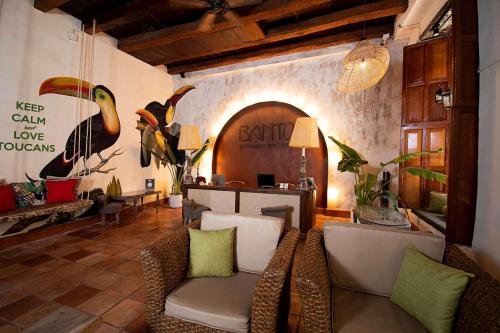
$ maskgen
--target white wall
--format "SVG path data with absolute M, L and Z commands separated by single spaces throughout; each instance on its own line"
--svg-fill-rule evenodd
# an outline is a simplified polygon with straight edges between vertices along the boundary
M 443 7 L 449 0 L 408 0 L 408 9 L 403 13 L 397 15 L 395 26 L 395 39 L 408 39 L 410 45 L 418 42 L 420 36 Z
M 481 264 L 500 280 L 500 156 L 500 62 L 500 1 L 494 0 L 478 0 L 479 30 L 480 76 L 479 125 L 479 150 L 478 191 L 474 236 L 472 246 Z
M 356 149 L 374 166 L 398 156 L 402 100 L 402 50 L 407 41 L 395 41 L 389 47 L 391 58 L 390 66 L 386 75 L 379 84 L 363 92 L 352 94 L 341 94 L 336 91 L 338 79 L 343 68 L 342 61 L 345 55 L 354 48 L 354 44 L 342 45 L 309 52 L 284 56 L 188 74 L 187 78 L 174 77 L 177 86 L 193 83 L 196 87 L 177 109 L 177 114 L 181 123 L 193 123 L 199 126 L 203 138 L 215 137 L 230 117 L 245 107 L 262 101 L 278 101 L 291 104 L 301 109 L 313 117 L 318 118 L 319 125 L 325 136 L 329 149 L 329 180 L 328 203 L 329 208 L 352 209 L 354 205 L 353 186 L 353 176 L 349 174 L 340 174 L 336 169 L 340 157 L 337 150 L 326 136 L 332 135 L 348 143 Z M 207 178 L 211 174 L 211 156 L 210 151 L 202 161 L 201 174 Z M 284 161 L 284 167 L 297 167 Z
M 78 77 L 78 43 L 70 38 L 80 26 L 80 21 L 58 10 L 43 13 L 33 8 L 33 0 L 3 0 L 0 4 L 0 142 L 23 142 L 13 139 L 13 132 L 22 130 L 26 124 L 15 123 L 11 118 L 16 111 L 16 100 L 43 105 L 45 109 L 40 115 L 46 118 L 46 126 L 38 125 L 34 132 L 44 132 L 44 143 L 55 145 L 55 153 L 39 152 L 17 152 L 0 149 L 1 172 L 0 177 L 12 182 L 19 181 L 26 181 L 25 172 L 35 179 L 42 167 L 63 150 L 68 136 L 75 126 L 76 98 L 51 94 L 38 96 L 39 85 L 47 78 L 57 76 L 69 76 Z M 140 145 L 140 134 L 135 128 L 138 117 L 135 113 L 138 108 L 143 108 L 151 101 L 156 100 L 164 103 L 173 91 L 173 83 L 170 75 L 159 69 L 142 62 L 116 49 L 116 41 L 110 38 L 101 38 L 96 39 L 93 78 L 93 83 L 105 85 L 114 93 L 121 124 L 121 136 L 112 148 L 105 151 L 103 156 L 120 147 L 124 150 L 124 154 L 111 160 L 108 166 L 118 168 L 107 175 L 95 174 L 86 183 L 86 187 L 105 187 L 113 174 L 119 178 L 124 191 L 144 189 L 144 178 L 157 178 L 157 187 L 163 190 L 168 190 L 166 182 L 169 177 L 166 170 L 157 171 L 152 168 L 141 168 L 139 159 Z M 92 114 L 99 112 L 97 105 L 93 104 Z M 92 158 L 89 165 L 94 166 L 97 158 Z M 33 115 L 25 110 L 24 114 Z

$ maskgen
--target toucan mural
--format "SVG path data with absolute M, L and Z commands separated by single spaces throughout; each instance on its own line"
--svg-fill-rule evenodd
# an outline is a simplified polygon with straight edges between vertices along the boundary
M 88 160 L 93 154 L 97 154 L 101 161 L 100 166 L 106 164 L 110 157 L 121 154 L 116 151 L 108 158 L 103 158 L 101 152 L 114 145 L 120 135 L 120 122 L 116 107 L 116 101 L 112 92 L 106 87 L 102 85 L 95 86 L 88 82 L 70 77 L 55 77 L 48 79 L 41 84 L 39 91 L 39 95 L 50 94 L 57 94 L 82 98 L 88 100 L 91 95 L 93 101 L 99 106 L 100 112 L 87 119 L 84 120 L 72 131 L 67 140 L 64 150 L 43 168 L 38 176 L 45 179 L 49 176 L 60 177 L 64 177 L 68 176 L 76 163 L 81 158 Z M 90 133 L 90 144 L 87 139 Z M 86 170 L 88 175 L 91 170 Z
M 146 167 L 150 165 L 151 161 L 151 152 L 147 148 L 149 145 L 147 140 L 153 140 L 155 131 L 158 129 L 161 133 L 174 154 L 177 161 L 183 162 L 185 158 L 185 152 L 177 149 L 180 129 L 180 125 L 173 122 L 177 104 L 184 95 L 195 88 L 194 86 L 186 85 L 177 90 L 163 105 L 158 101 L 151 102 L 142 110 L 136 111 L 141 117 L 137 124 L 137 128 L 141 134 L 141 151 L 140 162 L 142 167 Z M 154 123 L 154 126 L 150 125 Z

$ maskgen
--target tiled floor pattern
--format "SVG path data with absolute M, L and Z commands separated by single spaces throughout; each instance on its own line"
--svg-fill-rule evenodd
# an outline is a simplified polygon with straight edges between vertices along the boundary
M 164 208 L 157 215 L 154 209 L 147 209 L 136 216 L 124 218 L 119 225 L 105 227 L 98 224 L 69 233 L 50 237 L 0 251 L 0 333 L 28 330 L 40 331 L 40 328 L 54 317 L 71 315 L 71 322 L 78 320 L 86 323 L 91 317 L 94 321 L 87 331 L 102 332 L 146 332 L 145 303 L 145 291 L 139 253 L 143 247 L 156 241 L 172 230 L 181 226 L 181 211 Z M 292 289 L 292 304 L 288 332 L 302 332 L 299 301 L 294 282 Z M 302 248 L 301 242 L 295 258 L 294 271 Z M 63 325 L 58 331 L 65 332 Z

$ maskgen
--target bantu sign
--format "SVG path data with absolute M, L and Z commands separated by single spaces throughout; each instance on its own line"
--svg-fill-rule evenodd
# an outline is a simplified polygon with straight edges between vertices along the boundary
M 281 145 L 288 146 L 294 126 L 294 122 L 283 122 L 281 123 L 240 125 L 238 138 L 240 146 L 240 148 L 263 147 L 263 146 L 270 147 Z
M 244 181 L 247 186 L 256 186 L 256 177 L 257 173 L 268 174 L 274 174 L 277 182 L 297 183 L 299 173 L 299 165 L 301 153 L 300 149 L 288 147 L 290 139 L 297 118 L 307 116 L 303 111 L 286 103 L 272 102 L 265 102 L 250 106 L 242 110 L 230 119 L 219 134 L 214 147 L 212 172 L 218 174 L 224 174 L 227 181 Z M 323 135 L 320 134 L 320 148 L 306 150 L 308 160 L 308 176 L 314 177 L 318 189 L 317 194 L 317 206 L 326 208 L 326 191 L 328 172 L 327 150 Z

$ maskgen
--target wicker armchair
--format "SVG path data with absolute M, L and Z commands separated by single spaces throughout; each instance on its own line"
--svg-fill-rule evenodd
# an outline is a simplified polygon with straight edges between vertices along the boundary
M 142 252 L 142 259 L 145 279 L 147 298 L 147 310 L 148 330 L 155 333 L 160 332 L 226 332 L 221 330 L 172 317 L 165 314 L 165 302 L 167 295 L 183 282 L 186 278 L 189 256 L 189 238 L 188 225 L 169 234 L 163 239 L 152 245 L 145 248 Z M 298 238 L 298 230 L 293 229 L 284 233 L 273 257 L 265 270 L 260 277 L 255 288 L 251 309 L 250 322 L 251 332 L 280 332 L 286 330 L 290 301 L 290 290 L 291 268 Z M 200 229 L 200 221 L 193 221 L 189 227 Z
M 332 317 L 335 322 L 335 313 L 332 313 L 331 304 L 331 294 L 335 287 L 331 284 L 326 256 L 323 230 L 309 230 L 303 252 L 303 256 L 297 270 L 297 286 L 300 298 L 305 332 L 332 333 Z M 456 313 L 453 332 L 474 333 L 500 332 L 500 286 L 498 282 L 482 270 L 455 245 L 447 245 L 444 252 L 443 263 L 449 266 L 473 273 L 475 277 L 471 282 L 465 292 Z

